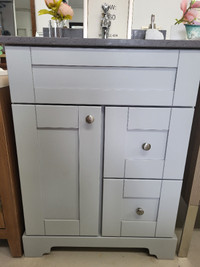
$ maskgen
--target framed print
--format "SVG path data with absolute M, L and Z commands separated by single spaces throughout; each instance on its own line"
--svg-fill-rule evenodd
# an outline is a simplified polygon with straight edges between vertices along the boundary
M 93 0 L 84 0 L 84 38 L 104 38 L 104 34 L 103 25 L 107 24 L 106 28 L 108 32 L 106 38 L 119 39 L 131 39 L 132 13 L 133 15 L 133 0 L 101 0 L 97 1 Z M 106 17 L 110 19 L 107 23 Z

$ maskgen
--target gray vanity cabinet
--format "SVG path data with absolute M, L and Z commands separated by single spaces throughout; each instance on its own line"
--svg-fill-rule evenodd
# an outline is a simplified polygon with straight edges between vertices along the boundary
M 51 247 L 59 246 L 84 247 L 137 247 L 148 248 L 150 252 L 160 258 L 173 258 L 177 241 L 174 232 L 176 218 L 193 115 L 200 78 L 198 67 L 200 56 L 199 51 L 171 49 L 148 49 L 118 48 L 37 47 L 7 46 L 6 50 L 19 166 L 26 229 L 23 238 L 25 256 L 39 256 L 50 251 Z
M 100 177 L 101 123 L 101 107 L 95 107 L 65 106 L 35 105 L 13 105 L 13 111 L 15 126 L 16 139 L 18 146 L 18 154 L 22 187 L 27 192 L 23 194 L 26 230 L 26 235 L 89 235 L 93 236 L 99 234 L 99 207 Z M 95 119 L 93 123 L 89 123 L 85 120 L 90 113 Z

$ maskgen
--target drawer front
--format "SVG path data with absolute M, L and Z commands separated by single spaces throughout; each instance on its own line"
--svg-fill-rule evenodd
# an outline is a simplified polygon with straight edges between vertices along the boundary
M 175 68 L 134 68 L 130 67 L 84 66 L 33 66 L 33 76 L 35 95 L 37 103 L 65 103 L 72 104 L 76 103 L 81 104 L 102 104 L 147 105 L 172 105 L 172 99 L 173 99 L 176 70 Z
M 111 177 L 132 178 L 161 179 L 162 177 L 168 137 L 168 132 L 171 113 L 171 109 L 169 108 L 125 108 L 106 108 L 105 115 L 105 148 L 104 152 L 105 157 L 104 168 L 104 177 Z
M 188 145 L 193 114 L 193 108 L 139 108 L 117 107 L 106 107 L 105 112 L 105 130 L 104 153 L 104 178 L 125 178 L 164 179 L 183 179 L 183 175 Z
M 155 229 L 158 212 L 159 201 L 161 186 L 161 181 L 147 180 L 149 181 L 142 181 L 142 183 L 138 180 L 127 181 L 122 179 L 116 180 L 109 179 L 104 181 L 103 202 L 103 220 L 102 231 L 104 236 L 147 236 L 155 236 Z M 139 231 L 137 235 L 137 230 Z M 142 228 L 144 231 L 143 233 Z
M 165 51 L 159 50 L 140 50 L 94 49 L 68 48 L 48 48 L 44 49 L 35 47 L 31 49 L 33 76 L 35 95 L 35 99 L 37 103 L 85 104 L 122 105 L 172 105 L 174 91 L 176 71 L 178 63 L 178 51 L 169 50 Z
M 162 180 L 141 180 L 108 179 L 104 179 L 103 186 L 103 207 L 102 230 L 102 236 L 124 236 L 157 237 L 173 237 L 181 189 L 182 181 Z
M 200 52 L 190 50 L 186 51 L 162 50 L 156 49 L 152 50 L 146 49 L 106 49 L 74 48 L 20 47 L 6 46 L 6 55 L 9 72 L 9 80 L 12 103 L 45 103 L 78 104 L 139 105 L 165 106 L 169 105 L 178 106 L 186 106 L 190 107 L 195 106 L 199 82 L 199 74 L 198 67 L 200 59 Z M 80 69 L 84 69 L 82 76 L 87 75 L 88 79 L 94 80 L 98 77 L 91 75 L 90 68 L 106 68 L 107 75 L 101 77 L 102 82 L 109 82 L 110 69 L 124 69 L 120 75 L 122 81 L 120 89 L 112 90 L 107 89 L 103 90 L 96 87 L 99 90 L 94 90 L 94 87 L 90 88 L 85 88 L 82 82 L 81 88 L 71 89 L 66 78 L 63 89 L 59 76 L 63 81 L 63 72 L 59 73 L 61 68 L 66 69 L 70 75 L 70 69 L 77 68 L 77 71 L 74 71 L 75 85 L 80 85 L 77 81 L 77 74 L 81 76 Z M 139 80 L 136 76 L 135 81 L 130 78 L 130 89 L 123 88 L 123 80 L 124 71 L 128 68 L 137 72 L 138 68 L 141 72 L 141 85 L 146 81 L 145 71 L 147 67 L 152 75 L 152 80 L 154 80 L 147 89 L 141 91 L 142 87 L 134 86 L 136 80 L 136 86 Z M 38 82 L 38 77 L 33 77 L 33 68 L 40 68 L 44 68 L 47 80 L 51 78 L 52 72 L 48 67 L 54 67 L 60 75 L 54 75 L 54 86 L 56 82 L 56 88 L 50 86 L 49 88 L 35 87 L 34 82 L 37 81 L 37 85 L 40 86 L 40 79 Z M 170 78 L 166 82 L 166 76 L 163 80 L 163 72 Z M 160 84 L 160 88 L 156 90 L 156 84 Z M 114 78 L 110 78 L 112 82 L 115 82 Z M 118 85 L 118 76 L 115 77 Z M 20 65 L 14 63 L 20 61 Z M 190 72 L 191 68 L 195 71 Z M 82 81 L 79 76 L 78 80 Z M 168 85 L 166 88 L 164 84 Z

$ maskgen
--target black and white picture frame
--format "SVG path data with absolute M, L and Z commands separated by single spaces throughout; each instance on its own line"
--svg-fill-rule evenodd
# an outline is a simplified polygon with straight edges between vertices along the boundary
M 102 10 L 102 5 L 106 3 L 109 6 L 109 10 L 111 23 L 109 31 L 108 38 L 117 39 L 131 39 L 132 13 L 133 15 L 133 0 L 101 0 L 97 1 L 91 0 L 84 0 L 84 38 L 103 38 L 102 33 L 101 25 L 103 9 Z

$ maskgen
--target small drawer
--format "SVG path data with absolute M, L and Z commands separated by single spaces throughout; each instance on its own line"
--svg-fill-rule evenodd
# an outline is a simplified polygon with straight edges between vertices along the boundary
M 161 181 L 152 181 L 148 180 L 142 183 L 138 180 L 125 181 L 122 179 L 104 179 L 103 196 L 103 217 L 102 232 L 103 236 L 155 236 L 155 230 L 158 213 L 158 210 L 160 194 Z
M 133 178 L 158 179 L 162 179 L 168 138 L 168 131 L 170 122 L 171 112 L 171 108 L 139 108 L 117 107 L 106 107 L 105 114 L 105 133 L 104 166 L 104 177 L 107 178 L 115 177 L 126 178 Z

